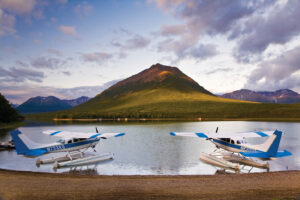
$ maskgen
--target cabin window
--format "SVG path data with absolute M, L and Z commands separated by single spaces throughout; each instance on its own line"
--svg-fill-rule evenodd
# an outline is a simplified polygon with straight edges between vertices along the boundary
M 239 140 L 237 140 L 237 144 L 241 144 L 241 141 Z
M 64 143 L 66 141 L 62 139 L 60 139 L 56 142 L 60 143 Z
M 75 138 L 73 140 L 74 144 L 76 142 L 78 142 L 78 140 L 79 139 Z
M 233 144 L 234 144 L 234 140 L 230 140 L 230 143 Z
M 230 143 L 230 138 L 221 138 L 219 139 L 225 142 Z
M 68 144 L 72 143 L 72 140 L 68 140 Z

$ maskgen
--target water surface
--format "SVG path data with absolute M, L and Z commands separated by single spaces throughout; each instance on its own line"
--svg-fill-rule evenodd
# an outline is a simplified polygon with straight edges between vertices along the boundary
M 270 161 L 271 171 L 288 170 L 300 170 L 300 137 L 298 131 L 300 128 L 300 123 L 272 122 L 246 122 L 242 121 L 226 122 L 151 122 L 129 123 L 96 123 L 59 125 L 43 123 L 37 123 L 18 128 L 20 131 L 36 142 L 45 143 L 56 141 L 53 137 L 40 133 L 45 130 L 57 130 L 87 132 L 94 132 L 96 125 L 100 132 L 126 132 L 125 136 L 103 140 L 96 146 L 97 152 L 102 153 L 110 152 L 114 154 L 114 159 L 111 161 L 106 161 L 95 166 L 85 166 L 81 168 L 82 171 L 93 172 L 103 175 L 183 175 L 206 174 L 213 174 L 217 171 L 215 167 L 203 163 L 198 159 L 201 152 L 211 153 L 215 148 L 214 144 L 204 139 L 197 138 L 175 137 L 169 135 L 170 131 L 214 132 L 217 126 L 219 127 L 219 132 L 244 132 L 258 130 L 273 130 L 277 129 L 285 132 L 280 145 L 280 150 L 286 149 L 292 152 L 293 156 L 278 159 L 274 161 Z M 28 158 L 17 154 L 13 151 L 0 151 L 0 168 L 9 169 L 32 171 L 54 172 L 51 165 L 43 165 L 38 168 L 35 164 L 37 158 Z M 9 141 L 11 136 L 7 133 L 0 133 L 0 141 Z M 56 156 L 59 154 L 48 154 L 40 157 L 42 159 Z M 252 143 L 258 142 L 260 143 L 264 140 L 253 139 L 248 141 Z M 67 172 L 71 169 L 60 169 L 56 172 Z M 72 169 L 71 172 L 77 172 Z

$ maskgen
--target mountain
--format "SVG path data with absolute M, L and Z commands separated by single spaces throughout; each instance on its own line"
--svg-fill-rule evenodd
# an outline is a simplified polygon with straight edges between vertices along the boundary
M 38 114 L 25 115 L 32 119 L 52 118 L 61 119 L 99 119 L 118 120 L 155 119 L 208 120 L 242 120 L 293 121 L 299 121 L 300 117 L 300 103 L 292 104 L 279 104 L 254 102 L 232 99 L 215 96 L 179 70 L 178 68 L 156 64 L 139 73 L 117 83 L 96 96 L 89 101 L 67 110 Z M 286 92 L 281 93 L 286 95 Z
M 203 102 L 210 102 L 212 106 L 216 102 L 221 102 L 225 103 L 230 102 L 240 102 L 240 101 L 218 97 L 214 95 L 182 72 L 176 67 L 165 66 L 160 64 L 156 64 L 143 71 L 119 82 L 107 89 L 89 101 L 66 111 L 56 112 L 54 117 L 61 118 L 116 118 L 120 117 L 137 118 L 143 117 L 148 118 L 184 117 L 188 115 L 191 117 L 198 116 L 205 112 L 208 109 L 212 109 Z
M 10 103 L 11 107 L 13 108 L 17 108 L 19 105 L 20 104 L 16 104 Z
M 257 92 L 245 89 L 241 89 L 233 92 L 224 94 L 222 97 L 234 99 L 250 101 L 268 103 L 295 103 L 300 102 L 300 95 L 297 93 L 291 90 L 287 89 L 283 89 L 275 91 L 257 91 Z
M 73 107 L 79 105 L 88 101 L 89 99 L 90 101 L 90 98 L 85 96 L 81 96 L 81 97 L 75 99 L 69 100 L 61 100 L 67 103 L 68 104 Z
M 48 112 L 61 110 L 65 110 L 73 107 L 85 102 L 89 100 L 89 98 L 84 96 L 71 100 L 62 100 L 56 97 L 52 96 L 45 97 L 37 96 L 38 97 L 31 98 L 16 108 L 21 113 L 29 113 Z
M 0 93 L 0 124 L 3 123 L 7 123 L 12 122 L 19 121 L 23 120 L 23 117 L 19 115 L 17 111 L 13 108 L 11 106 L 4 96 Z

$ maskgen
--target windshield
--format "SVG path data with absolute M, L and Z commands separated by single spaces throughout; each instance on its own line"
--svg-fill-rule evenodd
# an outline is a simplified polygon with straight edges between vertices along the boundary
M 62 139 L 60 139 L 56 142 L 62 143 L 66 142 Z

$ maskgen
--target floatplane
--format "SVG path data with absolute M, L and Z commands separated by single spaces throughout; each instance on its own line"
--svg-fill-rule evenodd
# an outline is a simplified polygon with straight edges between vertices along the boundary
M 84 153 L 90 148 L 96 152 L 95 147 L 101 139 L 106 139 L 112 137 L 119 137 L 125 135 L 125 133 L 99 133 L 97 127 L 95 133 L 72 132 L 64 131 L 59 131 L 49 130 L 41 132 L 57 139 L 57 141 L 53 143 L 45 144 L 37 143 L 29 139 L 26 135 L 21 133 L 19 130 L 15 130 L 11 131 L 12 139 L 16 149 L 17 154 L 23 155 L 27 157 L 37 157 L 46 154 L 50 153 L 67 152 L 67 154 L 63 156 L 57 157 L 53 157 L 45 160 L 37 159 L 36 163 L 38 167 L 42 164 L 47 164 L 54 163 L 53 169 L 55 170 L 58 168 L 67 167 L 80 166 L 98 163 L 98 162 L 111 159 L 113 158 L 113 154 L 109 153 L 96 155 L 89 155 Z
M 216 150 L 212 154 L 200 153 L 200 160 L 208 164 L 227 170 L 236 171 L 234 172 L 240 173 L 241 170 L 240 165 L 243 165 L 242 170 L 246 166 L 252 167 L 246 171 L 250 172 L 253 168 L 253 167 L 257 168 L 266 169 L 269 171 L 269 162 L 261 163 L 254 160 L 254 159 L 258 159 L 263 161 L 274 160 L 279 157 L 283 157 L 292 155 L 292 153 L 286 150 L 282 151 L 278 151 L 278 150 L 282 135 L 282 131 L 277 130 L 273 131 L 262 131 L 239 133 L 225 134 L 227 133 L 218 133 L 218 127 L 215 133 L 187 132 L 171 132 L 170 135 L 175 136 L 180 136 L 193 137 L 204 138 L 212 142 L 216 146 Z M 261 138 L 268 137 L 264 143 L 257 145 L 252 145 L 248 144 L 245 140 L 247 138 L 257 138 L 257 137 Z

